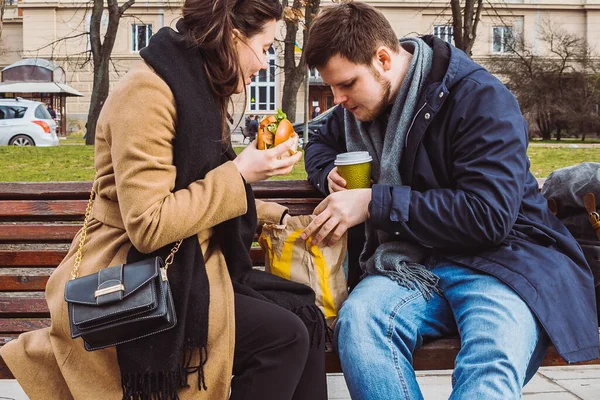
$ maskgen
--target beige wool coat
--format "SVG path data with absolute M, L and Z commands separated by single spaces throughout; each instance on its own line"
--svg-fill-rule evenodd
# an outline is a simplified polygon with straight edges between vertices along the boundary
M 213 227 L 222 222 L 246 213 L 247 207 L 243 181 L 235 165 L 230 161 L 209 172 L 204 179 L 192 183 L 187 188 L 173 193 L 176 173 L 172 158 L 177 118 L 174 97 L 167 84 L 146 65 L 142 64 L 127 74 L 108 98 L 100 116 L 96 133 L 95 165 L 97 174 L 94 187 L 96 194 L 79 276 L 95 273 L 100 269 L 125 262 L 127 252 L 133 243 L 140 252 L 148 253 L 183 238 L 197 235 L 204 256 L 210 287 L 208 346 L 208 361 L 204 368 L 208 391 L 197 391 L 197 373 L 189 376 L 190 387 L 179 392 L 181 399 L 227 399 L 229 394 L 235 338 L 233 289 L 221 249 L 211 239 Z M 49 279 L 46 290 L 46 296 L 52 320 L 51 327 L 27 333 L 3 346 L 0 354 L 31 400 L 45 399 L 108 400 L 122 398 L 120 374 L 115 347 L 87 353 L 81 339 L 71 339 L 63 290 L 73 268 L 80 232 L 74 239 L 68 254 Z M 279 222 L 285 208 L 276 204 L 257 202 L 259 222 Z M 178 273 L 172 267 L 168 274 Z

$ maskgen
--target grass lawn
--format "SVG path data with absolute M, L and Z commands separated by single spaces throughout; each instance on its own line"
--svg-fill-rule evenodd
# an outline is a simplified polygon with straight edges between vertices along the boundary
M 530 170 L 536 178 L 547 177 L 550 172 L 556 169 L 586 161 L 600 161 L 600 147 L 590 148 L 556 148 L 530 147 L 528 151 L 528 155 L 531 161 L 531 165 Z
M 93 154 L 93 147 L 80 145 L 64 145 L 62 140 L 61 145 L 56 147 L 40 148 L 24 148 L 8 146 L 0 146 L 0 181 L 23 182 L 65 181 L 90 181 L 94 179 Z M 580 148 L 576 149 L 564 148 L 530 147 L 528 154 L 531 160 L 531 170 L 536 178 L 546 177 L 552 170 L 586 161 L 600 161 L 600 147 L 592 148 Z M 304 169 L 304 158 L 302 158 L 291 173 L 286 176 L 270 178 L 280 180 L 301 180 L 306 179 L 306 173 Z M 243 148 L 239 147 L 235 149 L 239 153 Z M 70 139 L 64 142 L 73 143 Z
M 550 140 L 543 140 L 540 138 L 535 138 L 531 139 L 531 143 L 557 144 L 591 144 L 600 143 L 600 138 L 593 137 L 595 138 L 586 138 L 585 142 L 580 139 L 574 138 L 570 138 L 562 139 L 558 141 L 554 139 Z
M 15 182 L 19 181 L 30 182 L 65 181 L 90 181 L 94 179 L 95 172 L 94 167 L 94 146 L 83 146 L 32 147 L 0 146 L 0 181 L 10 181 Z

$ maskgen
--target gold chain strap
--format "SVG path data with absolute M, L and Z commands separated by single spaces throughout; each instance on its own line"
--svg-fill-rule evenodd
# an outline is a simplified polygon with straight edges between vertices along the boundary
M 81 263 L 83 252 L 83 247 L 86 239 L 87 233 L 87 229 L 92 208 L 95 193 L 92 187 L 92 189 L 85 214 L 85 217 L 82 231 L 79 242 L 78 250 L 73 269 L 71 273 L 71 279 L 75 279 L 78 278 L 79 271 L 79 267 Z M 176 242 L 166 259 L 164 268 L 165 272 L 173 262 L 175 253 L 179 250 L 179 248 L 182 243 L 183 239 Z

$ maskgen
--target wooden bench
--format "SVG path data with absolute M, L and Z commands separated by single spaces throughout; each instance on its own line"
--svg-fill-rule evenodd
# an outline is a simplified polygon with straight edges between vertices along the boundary
M 16 337 L 21 333 L 51 325 L 44 295 L 44 289 L 49 276 L 65 255 L 73 237 L 80 228 L 91 187 L 91 182 L 70 182 L 66 183 L 0 183 L 0 346 Z M 289 207 L 291 215 L 310 214 L 323 196 L 305 181 L 271 181 L 254 185 L 256 198 L 277 202 Z M 454 368 L 454 360 L 460 348 L 459 338 L 434 340 L 417 351 L 414 358 L 414 365 L 417 370 L 429 370 L 450 369 Z M 542 365 L 548 366 L 567 365 L 551 346 Z M 341 372 L 339 360 L 335 354 L 327 353 L 327 372 Z M 251 254 L 255 266 L 264 265 L 264 255 L 260 249 L 252 249 Z M 12 374 L 0 358 L 0 378 L 12 378 Z M 600 364 L 598 359 L 585 364 Z

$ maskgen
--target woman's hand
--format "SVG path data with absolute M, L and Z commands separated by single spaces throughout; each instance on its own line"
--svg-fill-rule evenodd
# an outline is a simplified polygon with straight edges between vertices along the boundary
M 233 161 L 241 174 L 247 183 L 252 183 L 264 180 L 272 176 L 289 174 L 292 170 L 294 166 L 300 159 L 303 155 L 299 151 L 292 156 L 283 158 L 282 156 L 286 154 L 295 144 L 295 138 L 290 138 L 285 142 L 273 148 L 265 150 L 258 150 L 256 146 L 256 140 L 246 147 Z

